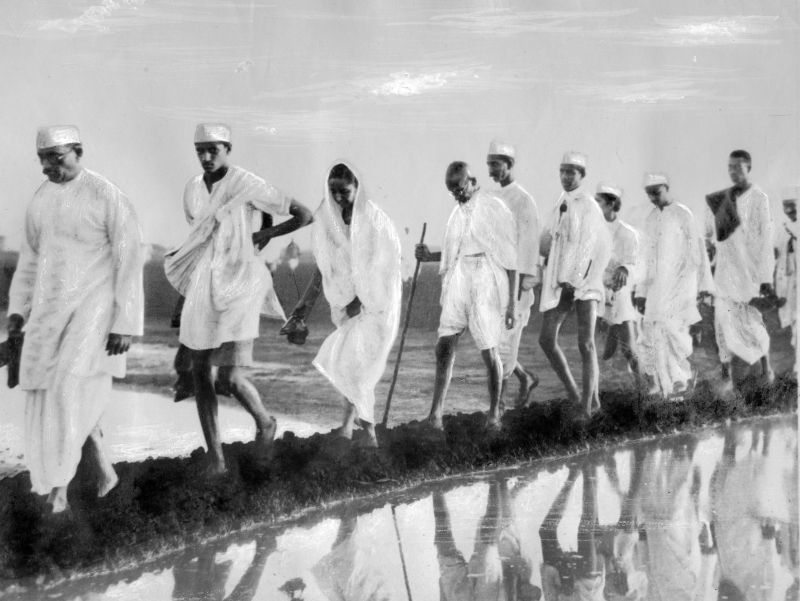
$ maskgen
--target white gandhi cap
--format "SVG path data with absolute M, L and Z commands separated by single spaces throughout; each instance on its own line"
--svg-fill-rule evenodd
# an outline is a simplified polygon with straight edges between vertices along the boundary
M 508 157 L 512 159 L 516 159 L 516 154 L 515 147 L 510 144 L 496 140 L 494 140 L 490 143 L 487 155 L 498 155 Z
M 609 182 L 600 182 L 597 187 L 596 193 L 601 194 L 608 194 L 618 198 L 622 198 L 622 189 L 614 184 Z
M 669 183 L 667 175 L 663 173 L 646 173 L 644 179 L 643 187 L 648 188 L 646 187 L 665 185 L 669 185 Z
M 38 128 L 36 142 L 37 150 L 41 150 L 69 144 L 80 144 L 81 142 L 78 128 L 73 125 L 52 125 Z
M 204 123 L 198 125 L 195 132 L 194 143 L 231 143 L 231 131 L 228 125 L 220 123 Z
M 585 154 L 575 151 L 568 151 L 563 154 L 561 165 L 570 165 L 582 167 L 583 169 L 587 169 L 587 158 Z

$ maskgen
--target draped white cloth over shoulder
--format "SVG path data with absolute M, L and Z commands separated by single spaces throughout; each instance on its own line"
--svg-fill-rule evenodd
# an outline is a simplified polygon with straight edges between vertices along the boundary
M 390 350 L 397 333 L 401 309 L 401 247 L 395 227 L 388 215 L 370 200 L 361 178 L 353 166 L 341 160 L 334 164 L 345 164 L 359 180 L 350 225 L 344 223 L 339 206 L 330 195 L 327 184 L 327 171 L 324 186 L 324 198 L 316 212 L 312 233 L 314 256 L 322 276 L 324 293 L 331 307 L 331 318 L 337 329 L 326 338 L 313 362 L 314 366 L 355 406 L 360 419 L 374 424 L 374 389 L 383 373 Z M 346 315 L 346 308 L 357 296 L 361 303 L 361 313 L 351 318 Z
M 290 198 L 259 177 L 237 166 L 231 166 L 225 176 L 208 191 L 201 175 L 194 177 L 187 183 L 184 194 L 184 210 L 191 229 L 187 240 L 179 247 L 169 252 L 165 258 L 165 273 L 172 286 L 186 298 L 181 320 L 180 341 L 189 348 L 199 350 L 218 348 L 224 342 L 252 340 L 258 336 L 259 313 L 272 314 L 267 308 L 275 305 L 271 300 L 274 294 L 271 276 L 264 262 L 256 253 L 251 236 L 259 228 L 261 211 L 282 217 L 289 214 Z

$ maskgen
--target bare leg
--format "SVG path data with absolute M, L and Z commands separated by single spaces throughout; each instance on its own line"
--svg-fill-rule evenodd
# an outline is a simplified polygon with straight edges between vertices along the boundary
M 767 383 L 772 383 L 775 379 L 775 375 L 770 363 L 769 355 L 768 353 L 761 357 L 760 362 L 761 367 L 762 371 L 762 376 Z
M 543 320 L 539 340 L 540 345 L 554 370 L 565 387 L 570 402 L 580 402 L 580 397 L 576 383 L 572 375 L 565 357 L 558 343 L 558 337 L 559 331 L 569 311 L 569 307 L 560 305 L 555 308 L 547 311 L 543 315 Z
M 602 359 L 606 361 L 612 358 L 616 351 L 618 342 L 621 324 L 609 324 L 606 335 L 605 344 Z
M 443 404 L 446 397 L 452 375 L 452 373 L 457 345 L 460 334 L 440 337 L 437 343 L 435 352 L 436 356 L 436 373 L 435 377 L 433 401 L 428 419 L 429 424 L 438 429 L 443 429 L 442 419 L 443 409 Z
M 374 424 L 370 422 L 364 420 L 360 420 L 361 426 L 367 434 L 367 439 L 363 446 L 370 448 L 376 448 L 379 446 L 378 443 Z
M 276 429 L 276 420 L 268 414 L 255 387 L 244 375 L 241 368 L 233 366 L 221 366 L 218 371 L 218 377 L 222 386 L 230 391 L 248 413 L 253 417 L 257 427 L 256 441 L 259 445 L 269 446 L 273 441 Z
M 517 407 L 524 407 L 529 406 L 531 392 L 539 385 L 539 379 L 537 375 L 532 372 L 529 372 L 524 368 L 520 362 L 517 362 L 514 369 L 513 373 L 519 380 L 520 386 L 516 404 Z
M 638 356 L 636 350 L 636 339 L 634 321 L 627 321 L 617 326 L 618 336 L 621 350 L 629 365 L 633 373 L 637 387 L 642 387 L 644 383 L 641 371 L 639 367 Z
M 226 469 L 221 442 L 218 421 L 218 402 L 213 383 L 210 360 L 212 350 L 204 350 L 200 351 L 193 351 L 192 358 L 194 379 L 196 394 L 196 403 L 200 422 L 207 446 L 210 463 L 208 470 L 208 475 L 216 475 L 225 473 Z
M 582 388 L 581 402 L 587 415 L 591 415 L 593 411 L 600 408 L 599 393 L 599 370 L 594 337 L 597 307 L 597 301 L 589 300 L 585 301 L 577 300 L 576 309 L 578 324 L 578 344 L 582 360 Z
M 502 364 L 497 347 L 482 350 L 481 354 L 487 368 L 488 376 L 488 387 L 490 402 L 490 407 L 488 417 L 488 425 L 491 427 L 499 427 L 500 423 L 500 413 L 499 409 L 502 381 Z
M 350 440 L 352 439 L 353 432 L 356 416 L 356 411 L 355 406 L 346 399 L 344 399 L 343 420 L 343 425 L 333 431 L 338 436 Z
M 109 458 L 106 454 L 102 431 L 99 427 L 95 427 L 87 439 L 88 444 L 87 448 L 99 470 L 100 474 L 98 493 L 98 497 L 104 497 L 116 486 L 119 481 L 118 477 Z
M 174 399 L 177 402 L 194 395 L 194 384 L 191 357 L 192 351 L 182 344 L 179 346 L 174 359 L 174 367 L 178 377 L 174 387 L 175 394 Z

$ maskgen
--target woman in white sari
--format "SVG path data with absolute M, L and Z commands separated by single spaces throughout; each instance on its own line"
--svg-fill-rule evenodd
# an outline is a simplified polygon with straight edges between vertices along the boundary
M 398 327 L 402 294 L 400 263 L 401 252 L 399 238 L 392 220 L 370 200 L 354 168 L 339 161 L 327 172 L 324 199 L 315 213 L 313 229 L 313 249 L 318 271 L 292 315 L 293 319 L 303 318 L 308 312 L 319 290 L 319 279 L 331 309 L 331 318 L 337 329 L 326 338 L 312 364 L 345 396 L 344 420 L 337 433 L 346 438 L 351 439 L 356 420 L 367 431 L 367 446 L 377 446 L 374 424 L 374 390 L 383 373 Z

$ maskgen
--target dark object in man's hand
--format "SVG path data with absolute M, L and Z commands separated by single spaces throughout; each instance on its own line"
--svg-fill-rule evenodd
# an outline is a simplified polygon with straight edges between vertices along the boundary
M 644 315 L 646 307 L 646 298 L 642 297 L 635 297 L 633 301 L 634 305 L 636 309 L 640 314 Z
M 0 344 L 0 367 L 7 365 L 7 382 L 8 388 L 13 388 L 17 386 L 19 382 L 19 374 L 22 345 L 25 334 L 21 333 L 9 335 L 8 339 Z
M 171 322 L 170 324 L 172 328 L 180 328 L 183 307 L 185 301 L 185 297 L 180 296 L 176 304 L 171 317 Z
M 305 342 L 309 332 L 309 330 L 301 316 L 292 314 L 279 332 L 280 335 L 286 335 L 288 342 L 299 345 L 303 345 Z
M 348 318 L 352 318 L 360 314 L 361 310 L 361 301 L 356 296 L 345 308 Z

